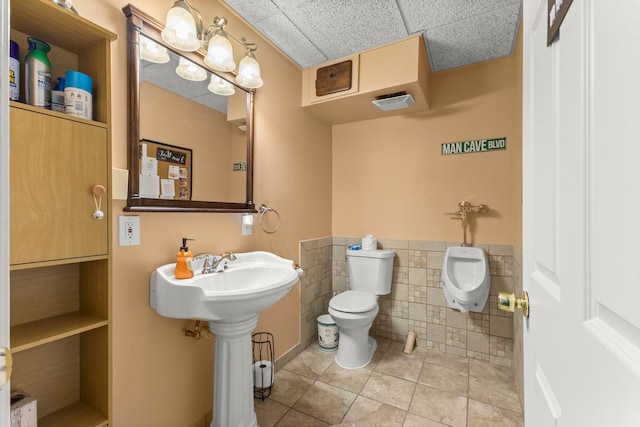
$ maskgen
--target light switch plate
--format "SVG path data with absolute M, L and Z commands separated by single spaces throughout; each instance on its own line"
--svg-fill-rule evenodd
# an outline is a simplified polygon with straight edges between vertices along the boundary
M 129 246 L 140 245 L 140 216 L 129 216 L 119 215 L 119 246 Z

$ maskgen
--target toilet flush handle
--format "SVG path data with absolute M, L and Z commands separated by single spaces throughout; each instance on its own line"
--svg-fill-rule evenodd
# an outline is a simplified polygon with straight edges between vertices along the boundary
M 498 297 L 498 306 L 501 310 L 514 313 L 517 308 L 521 309 L 524 317 L 529 317 L 529 303 L 528 294 L 525 290 L 521 298 L 517 298 L 514 293 L 499 292 Z

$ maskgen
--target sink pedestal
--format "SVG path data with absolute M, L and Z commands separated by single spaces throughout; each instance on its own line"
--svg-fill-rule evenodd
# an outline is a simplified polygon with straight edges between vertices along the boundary
M 258 425 L 254 409 L 253 374 L 252 365 L 252 350 L 251 334 L 257 325 L 258 313 L 237 319 L 229 320 L 209 321 L 209 328 L 216 336 L 215 352 L 213 418 L 210 427 L 257 427 Z

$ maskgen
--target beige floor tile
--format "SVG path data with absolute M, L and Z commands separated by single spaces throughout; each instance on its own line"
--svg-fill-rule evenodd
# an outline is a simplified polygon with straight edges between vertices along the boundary
M 286 365 L 286 370 L 306 376 L 313 379 L 318 379 L 334 361 L 331 358 L 316 354 L 312 351 L 305 350 Z
M 521 414 L 474 400 L 469 400 L 468 409 L 468 427 L 493 427 L 497 426 L 504 427 L 523 427 L 523 419 Z
M 335 424 L 340 423 L 342 419 L 349 409 L 357 396 L 356 394 L 321 382 L 315 382 L 314 384 L 293 407 L 297 410 L 331 424 Z
M 463 372 L 469 372 L 469 359 L 465 357 L 443 352 L 432 350 L 430 350 L 426 353 L 424 361 L 428 363 L 453 369 Z
M 389 346 L 387 353 L 393 352 L 397 354 L 402 355 L 407 359 L 418 360 L 423 361 L 428 352 L 427 348 L 419 347 L 415 347 L 412 352 L 408 354 L 404 353 L 405 343 L 400 342 L 396 341 L 392 341 Z
M 375 371 L 405 379 L 409 381 L 415 382 L 417 381 L 421 371 L 423 362 L 421 357 L 416 358 L 401 352 L 390 350 L 385 353 L 383 357 L 376 367 Z
M 371 374 L 371 371 L 366 369 L 346 369 L 342 368 L 335 363 L 330 366 L 320 378 L 319 381 L 356 393 L 360 392 L 364 386 Z
M 404 410 L 408 410 L 416 384 L 412 382 L 377 372 L 373 372 L 360 394 L 371 399 L 391 405 Z
M 410 354 L 403 353 L 404 343 L 377 337 L 378 347 L 371 363 L 362 369 L 344 370 L 334 363 L 336 352 L 325 352 L 315 343 L 310 345 L 277 373 L 272 394 L 265 402 L 255 400 L 256 413 L 261 427 L 373 427 L 377 426 L 428 427 L 523 427 L 522 412 L 515 388 L 511 369 L 460 356 L 419 347 Z
M 321 349 L 318 343 L 319 342 L 314 342 L 314 343 L 308 346 L 304 351 L 308 352 L 334 360 L 337 353 L 337 351 L 336 350 L 332 351 L 328 351 Z
M 276 424 L 289 409 L 289 406 L 277 402 L 268 398 L 264 400 L 254 399 L 254 406 L 258 422 L 261 427 L 274 427 Z
M 326 427 L 330 426 L 330 424 L 303 413 L 299 412 L 294 409 L 290 409 L 274 427 Z M 261 423 L 259 427 L 263 427 Z
M 510 368 L 495 365 L 485 361 L 470 359 L 469 362 L 469 375 L 476 377 L 497 380 L 504 382 L 513 382 L 513 376 L 512 369 Z
M 390 405 L 372 400 L 362 396 L 358 396 L 341 423 L 352 426 L 383 427 L 402 427 L 406 415 L 405 411 Z
M 420 384 L 466 396 L 468 394 L 469 384 L 469 377 L 466 372 L 457 370 L 428 363 L 424 363 L 418 382 Z
M 516 412 L 522 414 L 522 410 L 511 369 L 476 360 L 470 360 L 469 371 L 469 398 Z
M 467 421 L 467 398 L 463 396 L 421 385 L 417 385 L 409 410 L 410 412 L 442 423 L 454 427 L 466 427 Z
M 269 398 L 290 407 L 294 405 L 312 385 L 314 381 L 311 379 L 306 377 L 289 371 L 285 369 L 282 369 L 275 374 L 274 386 L 271 394 Z
M 366 370 L 373 371 L 377 366 L 384 356 L 385 354 L 385 350 L 378 347 L 375 352 L 369 364 L 362 368 Z M 376 338 L 377 342 L 380 339 Z
M 388 339 L 379 337 L 375 337 L 377 344 L 377 352 L 381 352 L 383 353 L 387 351 L 392 341 Z
M 444 424 L 415 415 L 416 414 L 407 413 L 407 415 L 403 427 L 449 427 Z

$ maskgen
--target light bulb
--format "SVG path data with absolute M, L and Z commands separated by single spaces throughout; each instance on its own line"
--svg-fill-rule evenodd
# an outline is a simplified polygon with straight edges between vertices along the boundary
M 251 52 L 248 52 L 244 58 L 240 62 L 236 82 L 245 87 L 252 88 L 260 88 L 263 84 L 260 73 L 260 68 L 259 64 Z
M 233 53 L 231 44 L 224 33 L 217 33 L 210 39 L 207 54 L 205 58 L 205 64 L 218 71 L 230 72 L 235 69 L 236 65 L 233 59 Z
M 173 47 L 185 51 L 195 51 L 201 46 L 197 36 L 196 26 L 195 21 L 190 11 L 186 9 L 186 5 L 182 7 L 183 2 L 176 2 L 167 14 L 166 25 L 161 34 L 163 40 Z

